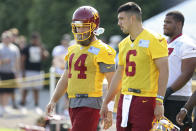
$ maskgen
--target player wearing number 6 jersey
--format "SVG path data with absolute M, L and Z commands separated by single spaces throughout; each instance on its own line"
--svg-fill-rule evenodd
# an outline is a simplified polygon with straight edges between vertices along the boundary
M 164 111 L 163 104 L 163 97 L 165 93 L 168 77 L 168 61 L 167 57 L 168 55 L 167 44 L 166 39 L 159 35 L 160 34 L 153 33 L 143 28 L 142 24 L 141 9 L 135 2 L 129 2 L 119 7 L 118 12 L 118 24 L 123 32 L 129 35 L 125 39 L 120 42 L 119 47 L 119 59 L 118 68 L 114 76 L 110 85 L 109 91 L 103 103 L 100 113 L 103 118 L 107 115 L 107 105 L 113 98 L 118 90 L 118 85 L 122 80 L 122 85 L 121 94 L 117 111 L 117 124 L 116 122 L 117 131 L 149 131 L 152 127 L 152 122 L 154 118 L 159 119 L 163 116 Z
M 99 15 L 96 9 L 92 7 L 88 6 L 82 6 L 75 11 L 73 15 L 72 22 L 72 30 L 74 37 L 77 42 L 78 43 L 68 48 L 68 52 L 65 58 L 67 64 L 67 68 L 57 84 L 56 90 L 47 107 L 47 112 L 49 116 L 52 111 L 55 104 L 64 93 L 67 92 L 69 99 L 69 112 L 71 120 L 72 126 L 72 131 L 96 131 L 100 117 L 99 113 L 102 103 L 102 86 L 105 76 L 109 84 L 114 73 L 115 69 L 115 50 L 101 41 L 97 39 L 95 35 L 103 34 L 103 29 L 99 28 Z M 105 129 L 109 128 L 112 124 L 112 111 L 107 114 L 108 118 L 104 122 L 104 127 Z

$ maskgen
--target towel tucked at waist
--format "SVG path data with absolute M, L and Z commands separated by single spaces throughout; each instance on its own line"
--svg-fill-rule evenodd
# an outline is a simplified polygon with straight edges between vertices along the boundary
M 127 124 L 129 115 L 129 111 L 132 99 L 132 95 L 124 95 L 123 99 L 122 110 L 122 116 L 121 127 L 127 127 Z

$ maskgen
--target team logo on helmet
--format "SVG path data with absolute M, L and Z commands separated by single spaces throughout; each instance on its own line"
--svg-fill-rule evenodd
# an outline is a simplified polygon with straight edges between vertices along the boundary
M 99 16 L 97 12 L 93 12 L 91 13 L 95 16 L 94 17 L 95 20 L 99 18 Z
M 180 128 L 175 125 L 165 117 L 163 117 L 159 120 L 154 120 L 152 123 L 152 129 L 149 131 L 180 131 Z

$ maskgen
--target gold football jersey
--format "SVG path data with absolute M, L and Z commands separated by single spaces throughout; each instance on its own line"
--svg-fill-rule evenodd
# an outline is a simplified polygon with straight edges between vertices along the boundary
M 168 56 L 167 42 L 166 39 L 161 36 L 162 35 L 152 33 L 144 29 L 142 33 L 140 33 L 138 37 L 133 42 L 130 40 L 130 36 L 127 36 L 119 45 L 119 65 L 123 65 L 124 67 L 124 71 L 122 81 L 122 94 L 129 94 L 139 96 L 154 97 L 157 95 L 158 87 L 158 81 L 159 73 L 154 62 L 154 59 L 162 57 Z M 130 91 L 129 88 L 132 89 L 138 89 L 142 92 L 138 93 L 135 93 Z
M 98 97 L 102 96 L 102 89 L 103 79 L 105 78 L 104 73 L 101 73 L 99 68 L 99 64 L 97 63 L 101 62 L 107 64 L 115 64 L 115 57 L 116 53 L 115 50 L 106 44 L 99 40 L 97 40 L 92 42 L 89 46 L 82 46 L 78 44 L 76 44 L 68 48 L 68 53 L 65 57 L 65 59 L 68 63 L 68 87 L 67 91 L 69 98 L 75 98 L 78 94 L 87 95 L 89 96 L 87 97 Z M 106 67 L 110 69 L 110 66 Z

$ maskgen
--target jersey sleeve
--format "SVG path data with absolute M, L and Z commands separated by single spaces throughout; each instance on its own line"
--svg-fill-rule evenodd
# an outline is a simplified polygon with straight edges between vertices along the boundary
M 122 47 L 123 44 L 121 43 L 119 44 L 119 48 L 118 61 L 118 65 L 123 65 L 123 58 L 122 60 L 123 56 L 122 58 L 123 54 Z
M 69 47 L 64 59 L 66 60 L 64 61 L 68 61 L 70 55 L 72 50 L 77 47 L 74 45 Z
M 196 57 L 196 46 L 195 45 L 191 45 L 183 44 L 183 46 L 181 48 L 181 58 L 184 59 L 191 58 L 192 57 Z
M 163 38 L 159 38 L 153 39 L 153 40 L 150 44 L 149 48 L 152 59 L 156 59 L 157 58 L 168 56 L 168 52 L 167 43 L 166 39 L 162 37 Z
M 115 72 L 116 68 L 115 69 L 115 64 L 107 64 L 100 62 L 99 61 L 99 66 L 101 74 L 102 73 L 111 72 Z
M 97 63 L 102 62 L 106 64 L 115 64 L 115 60 L 116 52 L 113 48 L 109 46 L 105 46 L 105 47 L 100 49 L 100 51 L 97 56 Z

